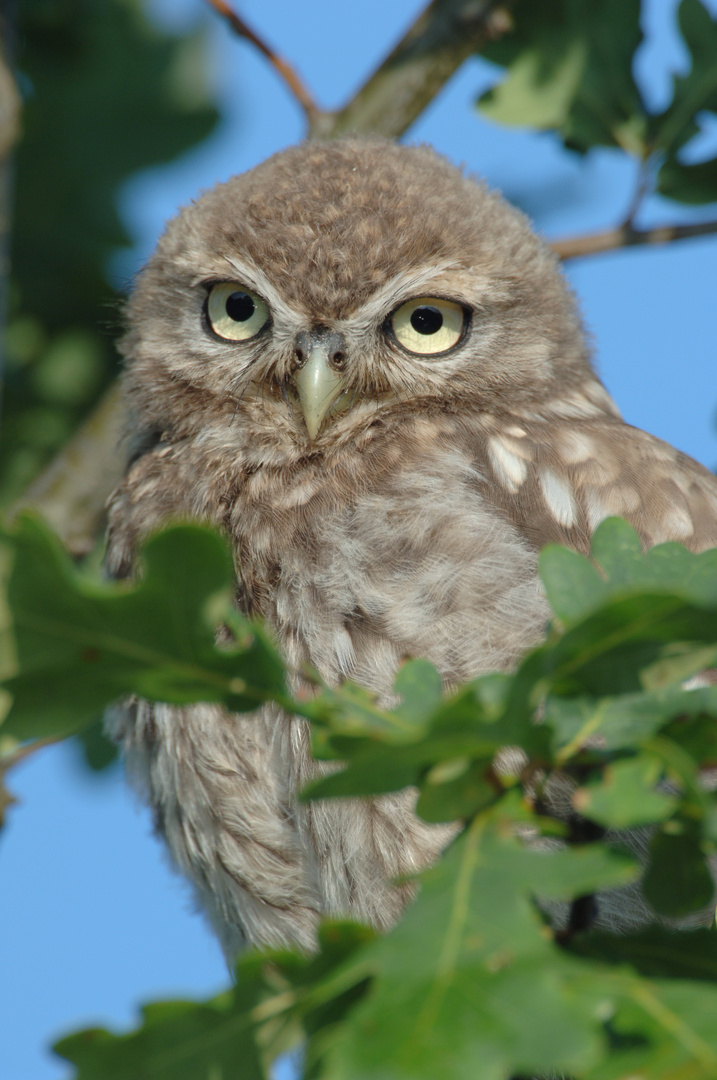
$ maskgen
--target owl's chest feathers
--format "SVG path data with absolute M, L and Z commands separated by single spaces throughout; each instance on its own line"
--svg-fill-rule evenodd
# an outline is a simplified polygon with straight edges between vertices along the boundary
M 434 662 L 450 685 L 482 671 L 511 666 L 523 650 L 539 638 L 547 613 L 537 576 L 535 553 L 481 495 L 484 478 L 476 467 L 471 453 L 434 436 L 427 445 L 425 432 L 413 430 L 414 439 L 383 440 L 379 453 L 343 454 L 339 466 L 316 456 L 279 468 L 261 467 L 246 473 L 222 522 L 235 540 L 242 587 L 249 609 L 271 622 L 291 663 L 309 662 L 331 683 L 349 677 L 388 696 L 399 664 L 404 656 L 422 656 Z

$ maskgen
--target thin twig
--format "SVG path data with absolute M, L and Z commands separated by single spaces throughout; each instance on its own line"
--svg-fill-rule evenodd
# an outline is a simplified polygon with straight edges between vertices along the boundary
M 624 219 L 622 223 L 622 227 L 632 230 L 634 225 L 637 214 L 644 200 L 652 187 L 652 171 L 650 159 L 645 159 L 640 162 L 634 192 Z
M 38 751 L 56 743 L 64 740 L 65 736 L 48 736 L 43 738 L 39 738 L 24 744 L 14 749 L 8 753 L 0 756 L 0 776 L 9 769 L 14 767 L 21 762 Z
M 223 0 L 207 0 L 208 4 L 227 21 L 237 35 L 251 42 L 267 59 L 284 81 L 292 94 L 306 115 L 307 124 L 310 126 L 315 122 L 321 111 L 297 73 L 288 62 L 280 56 Z
M 644 230 L 637 230 L 625 225 L 615 229 L 602 232 L 567 238 L 550 242 L 550 246 L 559 258 L 563 260 L 597 254 L 632 246 L 665 244 L 680 240 L 717 233 L 717 220 L 692 224 L 660 226 Z
M 18 802 L 17 798 L 6 788 L 4 783 L 6 774 L 9 770 L 38 751 L 61 740 L 62 736 L 48 736 L 17 747 L 12 751 L 0 756 L 0 830 L 5 825 L 6 810 Z

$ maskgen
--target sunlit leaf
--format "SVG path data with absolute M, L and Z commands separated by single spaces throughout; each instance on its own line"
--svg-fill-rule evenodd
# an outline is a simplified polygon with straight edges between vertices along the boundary
M 639 0 L 552 0 L 536 5 L 527 0 L 520 0 L 512 9 L 515 30 L 484 50 L 485 57 L 508 68 L 506 78 L 482 96 L 478 106 L 495 122 L 556 130 L 568 146 L 583 151 L 597 145 L 618 146 L 641 157 L 644 151 L 647 115 L 632 73 L 634 54 L 641 40 Z
M 356 961 L 373 973 L 374 983 L 348 1019 L 348 1031 L 328 1056 L 327 1076 L 357 1079 L 366 1075 L 417 1080 L 440 1075 L 446 1078 L 492 1077 L 559 1070 L 580 1070 L 599 1055 L 599 1022 L 575 991 L 573 964 L 564 961 L 545 933 L 531 898 L 535 893 L 565 898 L 629 879 L 635 869 L 608 852 L 532 851 L 501 827 L 500 816 L 478 819 L 426 878 L 418 899 L 395 930 L 366 949 Z
M 658 822 L 672 815 L 679 802 L 676 798 L 657 790 L 657 785 L 662 776 L 662 762 L 652 755 L 644 754 L 639 756 L 618 761 L 606 767 L 601 778 L 596 778 L 573 795 L 572 804 L 579 813 L 605 826 L 620 829 Z

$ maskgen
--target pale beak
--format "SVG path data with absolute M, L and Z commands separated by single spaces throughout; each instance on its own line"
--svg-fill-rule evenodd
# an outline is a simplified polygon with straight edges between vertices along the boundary
M 330 408 L 346 388 L 346 380 L 344 374 L 335 370 L 330 364 L 329 359 L 331 351 L 328 342 L 313 344 L 303 365 L 293 376 L 299 394 L 300 404 L 309 436 L 313 440 L 317 434 Z

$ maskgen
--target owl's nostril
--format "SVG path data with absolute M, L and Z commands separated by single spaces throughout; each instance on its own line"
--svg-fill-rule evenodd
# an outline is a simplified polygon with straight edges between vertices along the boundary
M 292 361 L 292 375 L 304 368 L 314 351 L 318 349 L 323 353 L 325 365 L 333 371 L 341 373 L 345 371 L 348 361 L 345 338 L 342 333 L 319 325 L 312 330 L 300 332 L 295 336 Z

